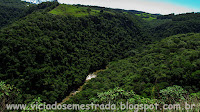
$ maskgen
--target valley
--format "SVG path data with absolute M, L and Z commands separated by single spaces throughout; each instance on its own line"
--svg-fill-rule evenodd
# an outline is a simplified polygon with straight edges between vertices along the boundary
M 168 14 L 170 15 L 152 14 L 139 11 L 107 8 L 95 6 L 73 5 L 60 4 L 56 1 L 37 4 L 32 4 L 18 0 L 9 0 L 9 2 L 1 1 L 0 22 L 0 99 L 0 110 L 5 110 L 5 104 L 12 103 L 18 103 L 18 104 L 35 102 L 37 98 L 41 101 L 49 103 L 60 102 L 60 104 L 88 104 L 93 103 L 105 104 L 111 102 L 116 104 L 128 102 L 132 104 L 151 104 L 153 103 L 166 104 L 174 103 L 183 104 L 183 102 L 198 103 L 200 100 L 200 59 L 200 13 Z M 148 110 L 152 112 L 157 110 Z

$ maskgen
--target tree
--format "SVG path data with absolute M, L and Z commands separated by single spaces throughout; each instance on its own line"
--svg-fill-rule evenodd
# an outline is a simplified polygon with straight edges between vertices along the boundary
M 3 112 L 6 108 L 6 104 L 10 104 L 14 102 L 19 93 L 19 91 L 14 87 L 10 85 L 5 83 L 6 82 L 1 81 L 0 84 L 0 102 L 1 100 L 0 104 L 0 108 L 1 112 Z
M 87 11 L 90 15 L 91 11 L 91 8 L 87 8 Z

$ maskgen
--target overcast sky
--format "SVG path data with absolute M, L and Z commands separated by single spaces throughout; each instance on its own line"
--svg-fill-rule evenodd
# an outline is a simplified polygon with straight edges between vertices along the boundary
M 154 13 L 167 14 L 174 13 L 176 14 L 188 12 L 200 12 L 200 0 L 57 0 L 61 3 L 72 4 L 77 4 L 90 5 L 107 7 L 112 8 L 117 8 L 131 10 L 146 11 L 144 12 Z

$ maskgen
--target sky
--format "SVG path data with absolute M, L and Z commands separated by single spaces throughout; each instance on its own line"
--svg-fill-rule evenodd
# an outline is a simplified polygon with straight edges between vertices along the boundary
M 189 12 L 200 12 L 200 0 L 58 0 L 58 2 L 68 4 L 76 4 L 89 5 L 106 7 L 111 8 L 117 8 L 129 10 L 135 10 L 142 11 L 150 13 L 159 14 L 169 14 L 173 13 L 177 14 Z

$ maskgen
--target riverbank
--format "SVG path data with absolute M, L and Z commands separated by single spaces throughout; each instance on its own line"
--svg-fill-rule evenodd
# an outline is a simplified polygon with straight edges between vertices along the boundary
M 87 82 L 94 78 L 96 78 L 98 73 L 105 70 L 106 69 L 103 69 L 99 70 L 95 71 L 97 72 L 93 72 L 93 73 L 88 75 L 85 80 L 84 84 L 79 87 L 76 91 L 72 91 L 65 99 L 63 99 L 61 103 L 58 104 L 62 104 L 69 100 L 70 98 L 74 96 L 78 93 L 82 91 L 83 87 L 87 84 Z M 106 68 L 107 70 L 107 67 Z

